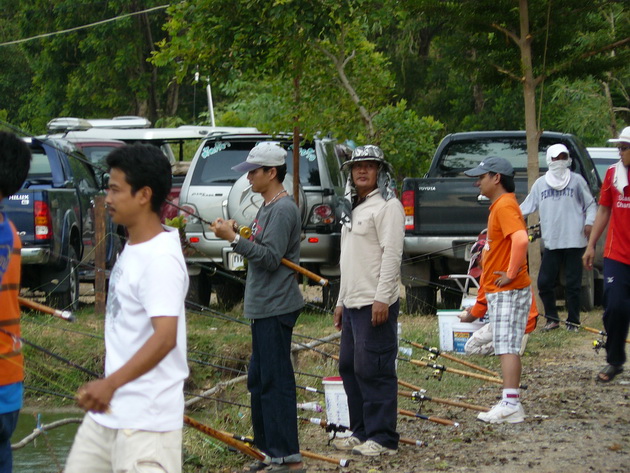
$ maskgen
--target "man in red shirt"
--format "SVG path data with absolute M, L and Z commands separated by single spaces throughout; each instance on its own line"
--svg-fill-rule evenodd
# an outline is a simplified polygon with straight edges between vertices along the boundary
M 607 334 L 606 347 L 606 365 L 597 376 L 597 381 L 606 383 L 612 381 L 616 375 L 622 372 L 626 360 L 625 341 L 628 334 L 630 321 L 630 238 L 630 188 L 628 184 L 630 175 L 630 127 L 625 127 L 617 139 L 610 139 L 609 142 L 616 143 L 621 160 L 608 169 L 600 193 L 599 206 L 588 244 L 583 256 L 583 262 L 586 269 L 592 270 L 596 243 L 610 222 L 604 252 L 604 300 L 605 308 L 603 316 L 604 327 Z
M 500 357 L 503 380 L 503 399 L 489 411 L 478 415 L 479 420 L 490 423 L 518 423 L 524 421 L 525 415 L 520 399 L 520 387 L 521 367 L 520 352 L 531 303 L 531 291 L 526 258 L 527 249 L 529 242 L 525 223 L 514 193 L 514 172 L 510 163 L 502 157 L 490 157 L 485 159 L 475 168 L 464 172 L 468 176 L 477 178 L 475 186 L 479 187 L 481 194 L 489 198 L 491 202 L 488 224 L 487 242 L 483 252 L 482 265 L 482 281 L 488 304 L 488 314 L 492 325 L 495 354 Z

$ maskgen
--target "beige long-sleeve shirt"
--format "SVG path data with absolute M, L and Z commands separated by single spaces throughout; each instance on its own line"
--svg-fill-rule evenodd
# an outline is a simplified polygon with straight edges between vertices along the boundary
M 400 274 L 404 235 L 404 210 L 399 200 L 395 198 L 385 201 L 377 188 L 368 195 L 365 201 L 354 208 L 352 212 L 352 228 L 342 227 L 340 264 L 341 276 L 340 294 L 337 304 L 350 308 L 358 308 L 371 305 L 376 301 L 391 305 L 399 299 Z

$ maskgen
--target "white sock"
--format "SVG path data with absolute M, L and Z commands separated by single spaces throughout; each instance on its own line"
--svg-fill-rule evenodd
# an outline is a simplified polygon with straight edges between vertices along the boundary
M 513 406 L 515 406 L 519 404 L 520 400 L 520 390 L 511 388 L 512 389 L 503 389 L 503 393 L 502 400 L 503 401 Z

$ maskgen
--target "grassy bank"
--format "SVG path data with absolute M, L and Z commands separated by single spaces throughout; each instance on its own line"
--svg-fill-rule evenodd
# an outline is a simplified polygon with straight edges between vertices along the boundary
M 184 386 L 187 393 L 199 394 L 244 373 L 249 358 L 250 342 L 249 328 L 237 309 L 227 314 L 189 311 L 187 318 L 190 377 Z M 103 317 L 95 315 L 90 306 L 77 313 L 77 322 L 73 324 L 44 315 L 31 313 L 23 316 L 23 336 L 27 340 L 91 371 L 102 373 L 104 356 Z M 27 344 L 24 349 L 26 361 L 26 405 L 54 408 L 73 407 L 75 402 L 63 396 L 72 397 L 82 383 L 92 379 L 90 375 Z M 243 435 L 251 435 L 251 423 L 245 382 L 241 382 L 209 395 L 214 399 L 204 399 L 187 409 L 188 415 L 215 428 Z M 433 369 L 415 366 L 401 359 L 398 363 L 399 378 L 425 389 L 430 396 L 474 403 L 480 389 L 500 390 L 501 386 L 445 372 L 440 380 L 434 377 Z M 316 347 L 320 351 L 304 350 L 295 355 L 298 402 L 315 401 L 325 407 L 324 395 L 304 389 L 310 387 L 323 391 L 321 377 L 337 375 L 337 362 L 320 352 L 338 355 L 338 345 L 334 342 Z M 243 457 L 228 450 L 222 443 L 186 427 L 184 442 L 185 446 L 186 472 L 227 471 L 244 462 Z M 300 318 L 296 327 L 294 341 L 305 344 L 334 333 L 330 314 L 307 310 Z M 402 336 L 428 346 L 439 346 L 438 318 L 401 315 Z M 562 329 L 547 333 L 535 332 L 530 340 L 524 361 L 525 367 L 535 365 L 537 355 L 544 351 L 560 351 L 571 339 L 571 334 Z M 327 434 L 319 427 L 301 423 L 300 436 L 302 443 L 309 446 L 309 440 L 318 439 L 313 448 L 325 444 Z M 435 403 L 425 403 L 422 414 L 455 418 L 455 412 Z M 466 357 L 466 360 L 499 372 L 498 358 L 490 357 Z M 583 315 L 583 324 L 601 329 L 600 311 Z M 410 399 L 399 397 L 399 408 L 417 412 L 418 404 Z M 434 362 L 467 371 L 473 370 L 439 357 Z M 412 358 L 430 361 L 428 351 L 414 348 Z M 325 413 L 299 412 L 302 417 L 325 417 Z M 401 428 L 413 422 L 427 422 L 411 418 L 401 419 Z

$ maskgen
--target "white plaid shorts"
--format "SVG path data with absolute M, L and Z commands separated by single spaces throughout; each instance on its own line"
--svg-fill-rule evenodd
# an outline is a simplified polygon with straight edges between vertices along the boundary
M 488 305 L 488 312 L 493 333 L 493 342 L 495 355 L 512 354 L 520 354 L 522 341 L 526 326 L 532 299 L 530 285 L 525 288 L 503 291 L 486 294 Z

